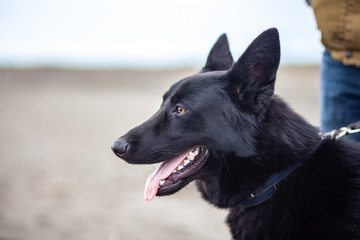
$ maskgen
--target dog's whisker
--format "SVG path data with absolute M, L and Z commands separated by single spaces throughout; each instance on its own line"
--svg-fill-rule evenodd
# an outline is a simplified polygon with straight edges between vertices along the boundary
M 224 162 L 225 165 L 228 173 L 229 173 L 230 178 L 232 178 L 232 176 L 229 168 L 225 158 L 223 155 L 223 153 L 221 153 L 221 157 Z

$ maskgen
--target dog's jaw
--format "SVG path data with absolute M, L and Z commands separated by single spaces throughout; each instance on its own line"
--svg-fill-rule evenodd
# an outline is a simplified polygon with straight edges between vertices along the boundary
M 151 173 L 147 179 L 144 192 L 144 197 L 146 201 L 150 201 L 157 195 L 166 195 L 174 193 L 181 189 L 185 185 L 191 181 L 192 181 L 191 177 L 195 175 L 206 162 L 209 154 L 209 150 L 204 147 L 197 147 L 189 151 L 187 151 L 172 159 L 164 162 L 152 173 Z

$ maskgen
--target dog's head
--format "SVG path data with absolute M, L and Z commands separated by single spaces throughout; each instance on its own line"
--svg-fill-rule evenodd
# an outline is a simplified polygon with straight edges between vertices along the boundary
M 156 195 L 168 195 L 176 192 L 193 180 L 201 178 L 221 168 L 224 163 L 224 156 L 235 156 L 245 158 L 254 155 L 257 124 L 261 119 L 273 93 L 275 79 L 280 57 L 279 35 L 277 29 L 269 29 L 257 37 L 235 63 L 230 52 L 226 35 L 222 35 L 214 45 L 209 55 L 205 66 L 201 72 L 181 80 L 174 84 L 164 95 L 160 109 L 147 121 L 131 130 L 113 143 L 112 148 L 115 154 L 129 163 L 138 164 L 149 164 L 162 162 L 160 166 L 148 177 L 145 189 L 145 200 L 151 200 Z

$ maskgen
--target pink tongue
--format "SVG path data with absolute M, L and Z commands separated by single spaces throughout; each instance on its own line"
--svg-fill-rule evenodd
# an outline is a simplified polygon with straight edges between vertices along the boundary
M 185 158 L 187 156 L 188 152 L 185 153 L 180 155 L 168 161 L 164 162 L 152 173 L 148 176 L 145 187 L 144 193 L 144 197 L 146 201 L 151 201 L 155 196 L 157 194 L 160 181 L 164 180 L 172 174 L 172 173 L 180 164 Z

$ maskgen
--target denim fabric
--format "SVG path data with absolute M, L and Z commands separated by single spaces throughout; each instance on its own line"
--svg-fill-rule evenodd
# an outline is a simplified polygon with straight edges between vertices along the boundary
M 331 130 L 339 128 L 360 120 L 360 68 L 352 66 L 347 66 L 340 62 L 333 59 L 328 52 L 324 52 L 322 61 L 321 72 L 321 88 L 320 92 L 321 126 L 322 132 L 327 132 Z M 356 133 L 349 136 L 351 138 L 360 142 L 360 134 Z

